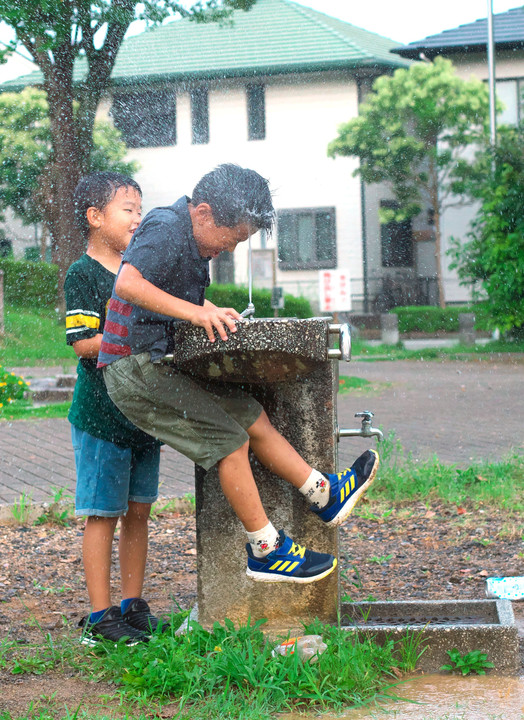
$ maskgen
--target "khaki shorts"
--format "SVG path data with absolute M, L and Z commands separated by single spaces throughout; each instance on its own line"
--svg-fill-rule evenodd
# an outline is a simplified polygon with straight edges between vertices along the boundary
M 208 382 L 194 378 L 169 365 L 151 362 L 148 352 L 122 358 L 105 367 L 103 372 L 109 396 L 125 416 L 139 428 L 177 450 L 207 470 L 219 461 L 245 444 L 249 437 L 246 431 L 259 417 L 262 411 L 261 405 L 249 395 L 234 385 Z

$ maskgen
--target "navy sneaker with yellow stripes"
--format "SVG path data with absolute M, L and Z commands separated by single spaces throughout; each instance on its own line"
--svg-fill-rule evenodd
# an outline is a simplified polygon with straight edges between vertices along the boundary
M 312 505 L 310 509 L 322 519 L 329 526 L 338 526 L 344 521 L 373 482 L 379 463 L 378 453 L 371 449 L 365 452 L 355 461 L 351 467 L 338 474 L 325 474 L 330 483 L 330 497 L 326 506 L 322 508 Z
M 254 556 L 250 544 L 245 544 L 248 556 L 247 576 L 256 581 L 265 582 L 279 582 L 310 583 L 324 578 L 334 570 L 337 564 L 336 558 L 332 555 L 309 550 L 297 544 L 280 529 L 279 534 L 279 546 L 265 557 L 259 558 Z

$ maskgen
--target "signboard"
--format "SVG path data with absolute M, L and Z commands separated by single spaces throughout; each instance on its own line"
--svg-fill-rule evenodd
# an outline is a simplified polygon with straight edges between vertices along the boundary
M 319 274 L 319 285 L 320 307 L 321 312 L 347 312 L 352 310 L 351 301 L 350 276 L 349 270 L 339 269 L 334 270 L 322 270 Z

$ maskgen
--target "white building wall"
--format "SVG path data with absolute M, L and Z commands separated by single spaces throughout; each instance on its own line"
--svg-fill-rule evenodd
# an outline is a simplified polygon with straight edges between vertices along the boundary
M 443 277 L 447 302 L 466 302 L 470 300 L 471 294 L 469 288 L 460 285 L 456 271 L 449 269 L 450 258 L 446 254 L 451 245 L 451 237 L 467 242 L 467 236 L 471 228 L 471 222 L 474 218 L 478 209 L 478 204 L 471 203 L 458 207 L 448 208 L 442 215 L 442 241 Z M 478 54 L 466 54 L 449 56 L 453 62 L 458 76 L 465 80 L 476 78 L 488 81 L 488 68 L 486 54 Z M 497 51 L 495 73 L 497 82 L 511 79 L 524 78 L 524 51 Z M 509 112 L 503 112 L 498 119 L 499 123 L 513 121 Z M 499 100 L 506 104 L 503 88 L 499 90 Z
M 268 78 L 266 82 L 266 140 L 248 141 L 247 133 L 246 81 L 223 81 L 219 87 L 209 86 L 210 139 L 208 144 L 192 145 L 189 95 L 187 91 L 177 92 L 177 144 L 171 147 L 134 149 L 129 151 L 129 157 L 138 161 L 141 167 L 136 179 L 144 191 L 144 212 L 158 205 L 170 204 L 182 194 L 190 194 L 199 178 L 221 162 L 233 162 L 256 170 L 269 179 L 276 209 L 293 209 L 317 207 L 336 207 L 337 255 L 339 266 L 350 270 L 355 281 L 353 292 L 361 295 L 362 261 L 360 197 L 360 180 L 352 176 L 357 160 L 350 158 L 327 158 L 327 144 L 336 137 L 338 125 L 357 115 L 357 90 L 355 81 L 349 76 L 315 76 Z M 283 286 L 285 291 L 305 296 L 316 303 L 318 295 L 318 271 L 282 271 L 277 268 L 277 284 Z M 247 284 L 247 244 L 235 252 L 235 279 L 238 284 Z M 268 247 L 276 247 L 276 236 L 268 239 Z M 260 237 L 254 237 L 253 248 L 260 247 Z

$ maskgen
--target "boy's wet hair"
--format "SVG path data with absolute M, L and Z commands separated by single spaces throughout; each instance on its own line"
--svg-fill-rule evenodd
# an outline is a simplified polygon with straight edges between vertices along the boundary
M 235 164 L 228 163 L 219 166 L 201 178 L 194 189 L 191 201 L 194 206 L 205 203 L 210 205 L 216 226 L 234 227 L 240 223 L 247 222 L 259 229 L 270 230 L 274 221 L 275 213 L 267 180 L 253 170 L 243 168 Z
M 84 238 L 88 238 L 90 228 L 87 218 L 87 211 L 89 207 L 94 207 L 101 211 L 105 209 L 114 197 L 119 188 L 133 188 L 142 196 L 141 188 L 135 180 L 120 173 L 109 171 L 102 171 L 92 173 L 81 178 L 74 192 L 74 205 L 75 221 Z

